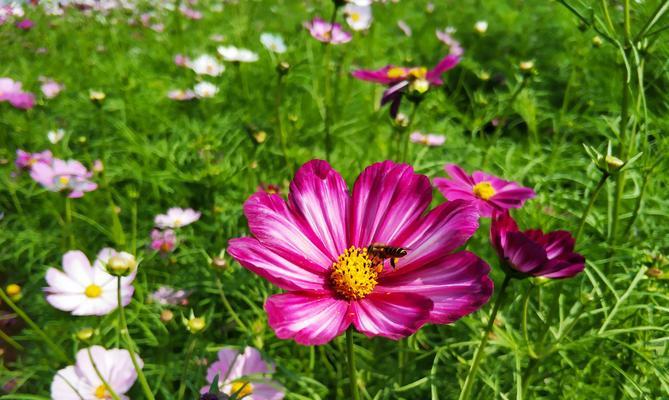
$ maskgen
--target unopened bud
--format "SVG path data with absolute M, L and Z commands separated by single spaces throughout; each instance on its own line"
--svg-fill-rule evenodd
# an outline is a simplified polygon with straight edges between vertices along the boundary
M 94 332 L 93 328 L 87 327 L 80 329 L 76 334 L 77 339 L 81 341 L 87 341 L 93 337 L 94 333 Z
M 534 61 L 528 60 L 530 61 L 524 61 L 519 63 L 519 68 L 521 73 L 525 76 L 530 76 L 534 74 L 535 72 L 535 66 Z
M 186 327 L 189 332 L 193 333 L 194 334 L 198 333 L 203 330 L 206 326 L 206 322 L 204 318 L 202 317 L 198 317 L 190 316 L 192 317 L 187 320 Z
M 259 130 L 252 133 L 252 136 L 256 142 L 256 143 L 261 144 L 266 141 L 267 137 L 267 133 L 263 130 Z
M 487 21 L 477 21 L 474 26 L 474 30 L 478 33 L 482 35 L 485 34 L 488 28 L 488 24 Z
M 228 265 L 225 259 L 221 257 L 214 257 L 211 262 L 211 265 L 215 268 L 221 269 L 222 270 L 227 268 L 229 266 Z
M 106 94 L 105 93 L 101 91 L 91 90 L 89 93 L 89 97 L 91 101 L 96 102 L 101 102 L 106 98 Z
M 114 276 L 121 277 L 127 276 L 131 274 L 135 269 L 137 264 L 135 259 L 132 255 L 128 253 L 123 252 L 114 255 L 107 261 L 106 268 L 107 272 Z
M 605 161 L 610 171 L 616 171 L 623 167 L 625 163 L 620 159 L 614 156 L 610 155 L 606 155 L 605 157 Z
M 276 67 L 276 70 L 279 74 L 283 76 L 288 74 L 290 70 L 291 66 L 288 62 L 282 61 L 278 63 Z
M 602 46 L 603 42 L 602 38 L 599 36 L 594 36 L 592 39 L 592 43 L 594 47 L 598 48 Z
M 407 115 L 403 113 L 398 113 L 394 120 L 395 124 L 399 127 L 404 128 L 408 126 L 409 124 L 409 119 Z
M 22 295 L 22 289 L 20 285 L 16 284 L 9 284 L 6 288 L 6 292 L 12 301 L 17 301 L 21 299 Z
M 646 276 L 650 277 L 651 278 L 659 278 L 663 276 L 663 271 L 660 269 L 656 267 L 651 267 L 645 272 Z
M 161 321 L 166 322 L 166 323 L 172 321 L 174 317 L 174 313 L 170 310 L 169 309 L 165 309 L 161 311 L 160 316 Z

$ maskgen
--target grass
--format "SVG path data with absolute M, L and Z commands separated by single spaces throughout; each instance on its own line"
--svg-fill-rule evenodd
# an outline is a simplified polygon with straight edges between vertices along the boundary
M 206 0 L 198 4 L 205 18 L 195 22 L 168 10 L 157 15 L 167 28 L 162 33 L 128 23 L 129 11 L 114 10 L 106 16 L 69 12 L 60 18 L 27 8 L 36 25 L 31 31 L 20 31 L 11 24 L 0 25 L 0 74 L 23 82 L 24 87 L 37 91 L 39 75 L 49 76 L 66 85 L 64 93 L 25 112 L 0 102 L 0 211 L 0 278 L 24 287 L 19 305 L 71 358 L 83 344 L 76 339 L 77 330 L 94 327 L 93 342 L 110 348 L 118 345 L 116 313 L 100 318 L 70 316 L 47 305 L 42 292 L 46 267 L 59 265 L 63 253 L 74 247 L 93 257 L 103 245 L 134 252 L 142 259 L 133 302 L 126 309 L 129 331 L 145 363 L 144 372 L 158 399 L 172 399 L 183 380 L 188 399 L 205 384 L 203 357 L 211 361 L 221 345 L 255 346 L 277 365 L 276 379 L 286 386 L 288 400 L 349 398 L 345 336 L 316 348 L 279 340 L 267 325 L 262 303 L 276 288 L 228 259 L 226 270 L 211 266 L 230 238 L 249 234 L 241 205 L 261 182 L 286 186 L 297 166 L 311 159 L 326 157 L 323 135 L 326 112 L 330 113 L 333 150 L 329 160 L 350 183 L 364 167 L 375 161 L 398 158 L 396 136 L 386 108 L 377 107 L 382 89 L 349 77 L 354 67 L 380 67 L 389 63 L 434 65 L 447 51 L 434 35 L 435 28 L 454 26 L 466 52 L 464 61 L 446 76 L 445 87 L 431 91 L 414 116 L 412 129 L 446 134 L 446 145 L 433 149 L 410 143 L 407 158 L 417 171 L 432 177 L 443 176 L 443 164 L 454 161 L 468 170 L 482 169 L 535 188 L 539 196 L 515 214 L 521 226 L 575 230 L 601 175 L 582 147 L 585 143 L 605 152 L 608 140 L 622 160 L 642 151 L 643 155 L 623 177 L 608 179 L 588 215 L 578 248 L 588 261 L 585 273 L 565 281 L 513 280 L 492 331 L 472 394 L 473 398 L 659 399 L 669 396 L 668 281 L 645 275 L 649 268 L 666 269 L 669 242 L 666 161 L 669 99 L 664 15 L 637 41 L 625 42 L 625 7 L 609 6 L 610 25 L 599 1 L 566 3 L 585 18 L 583 22 L 559 2 L 507 0 L 435 3 L 435 12 L 427 13 L 425 0 L 375 6 L 372 29 L 345 45 L 328 48 L 310 37 L 301 24 L 314 15 L 329 16 L 333 6 L 328 2 L 247 0 L 224 5 L 217 13 Z M 427 326 L 398 346 L 396 342 L 354 336 L 362 399 L 457 399 L 491 308 L 491 302 L 476 313 L 448 326 Z M 98 190 L 72 202 L 71 225 L 66 227 L 65 198 L 43 190 L 25 175 L 14 177 L 13 155 L 18 148 L 34 151 L 50 148 L 58 158 L 76 158 L 89 165 L 97 158 L 105 163 Z M 65 365 L 44 344 L 36 330 L 26 326 L 12 337 L 25 348 L 0 366 L 0 385 L 14 379 L 17 386 L 1 399 L 46 399 L 54 372 Z M 209 79 L 221 88 L 216 98 L 181 103 L 166 99 L 168 89 L 193 87 L 195 74 L 173 64 L 174 54 L 215 54 L 214 34 L 223 34 L 226 42 L 260 52 L 259 62 L 237 67 L 229 64 L 222 77 Z M 147 250 L 154 216 L 174 205 L 202 210 L 202 220 L 187 228 L 175 253 L 165 258 Z M 162 284 L 192 290 L 188 305 L 174 310 L 178 317 L 166 324 L 159 319 L 160 307 L 147 302 L 148 295 Z M 646 1 L 630 5 L 630 37 L 640 33 L 664 1 Z M 491 263 L 494 282 L 501 284 L 503 276 L 487 238 L 486 221 L 467 247 Z M 281 58 L 265 52 L 257 38 L 264 31 L 281 33 L 290 48 Z M 191 311 L 207 318 L 207 330 L 194 337 L 181 325 L 180 316 Z M 518 63 L 533 59 L 537 73 L 524 84 Z M 62 142 L 51 146 L 45 132 L 60 127 L 68 132 Z M 594 47 L 592 37 L 605 35 L 621 42 L 622 50 L 607 41 Z M 292 65 L 280 82 L 274 66 L 280 59 Z M 103 90 L 107 98 L 99 104 L 89 101 L 89 90 Z M 487 20 L 490 28 L 483 36 L 473 31 L 476 20 Z M 507 122 L 496 134 L 488 124 L 496 116 Z M 396 26 L 399 18 L 413 28 L 408 38 Z M 628 87 L 627 113 L 621 113 L 623 87 Z M 396 363 L 400 347 L 406 351 L 404 368 Z M 630 66 L 629 83 L 624 82 L 624 54 Z M 129 396 L 143 399 L 138 383 Z M 268 136 L 261 143 L 253 137 L 262 130 Z M 444 200 L 436 191 L 434 204 Z

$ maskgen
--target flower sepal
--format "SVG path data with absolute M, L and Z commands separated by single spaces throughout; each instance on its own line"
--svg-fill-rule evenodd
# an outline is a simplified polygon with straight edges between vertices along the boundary
M 611 142 L 609 140 L 607 147 L 607 151 L 605 155 L 600 153 L 597 149 L 592 146 L 584 144 L 584 147 L 586 152 L 592 160 L 596 167 L 604 174 L 613 175 L 631 168 L 634 163 L 642 156 L 642 152 L 638 153 L 626 161 L 619 158 L 613 155 Z

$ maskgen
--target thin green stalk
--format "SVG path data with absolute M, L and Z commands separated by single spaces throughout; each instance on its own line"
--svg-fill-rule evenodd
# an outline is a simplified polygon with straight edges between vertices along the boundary
M 10 336 L 0 329 L 0 339 L 16 349 L 18 351 L 23 351 L 24 347 L 17 342 Z
M 353 344 L 353 328 L 349 327 L 346 333 L 347 354 L 348 364 L 349 379 L 350 383 L 351 397 L 354 400 L 358 400 L 360 399 L 357 382 L 357 376 L 355 362 L 355 358 Z
M 75 246 L 74 241 L 74 237 L 72 223 L 72 212 L 71 197 L 65 197 L 65 214 L 66 230 L 68 238 L 68 243 L 69 249 L 73 249 Z
M 69 357 L 65 354 L 60 346 L 54 343 L 46 333 L 19 307 L 12 301 L 2 288 L 0 288 L 0 299 L 12 309 L 31 329 L 35 331 L 44 342 L 61 361 L 65 362 L 69 362 Z
M 103 384 L 107 392 L 111 395 L 113 400 L 120 400 L 119 396 L 117 395 L 113 389 L 105 379 L 99 370 L 92 356 L 92 354 L 90 348 L 90 346 L 87 350 L 88 356 L 92 366 L 96 374 Z
M 178 397 L 177 395 L 178 400 L 182 400 L 184 398 L 186 386 L 186 377 L 191 358 L 195 347 L 196 341 L 196 337 L 193 335 L 191 335 L 187 349 L 184 367 L 183 367 L 180 379 L 180 383 L 178 391 Z
M 623 237 L 626 237 L 629 233 L 637 218 L 639 214 L 642 202 L 649 180 L 650 172 L 644 175 L 642 183 L 638 197 L 631 217 L 623 233 Z
M 331 109 L 330 111 L 331 103 L 331 76 L 330 72 L 331 54 L 331 46 L 325 43 L 325 54 L 324 58 L 325 68 L 324 67 L 325 75 L 324 98 L 324 144 L 326 155 L 326 160 L 330 161 L 332 150 L 331 123 Z
M 522 324 L 522 328 L 524 336 L 527 346 L 528 350 L 528 354 L 532 357 L 537 357 L 532 347 L 529 339 L 527 319 L 528 315 L 529 303 L 531 292 L 535 285 L 531 285 L 526 292 L 523 298 L 523 305 Z
M 239 327 L 242 328 L 243 331 L 248 332 L 249 328 L 243 323 L 241 319 L 231 306 L 225 295 L 222 284 L 217 275 L 215 278 L 215 282 L 221 298 L 223 305 Z
M 669 11 L 669 0 L 665 0 L 665 1 L 658 5 L 658 6 L 655 10 L 642 29 L 638 33 L 635 37 L 633 41 L 637 42 L 641 40 L 645 37 L 648 32 L 667 11 Z
M 275 97 L 275 107 L 277 126 L 277 130 L 279 134 L 280 141 L 284 158 L 286 165 L 292 173 L 292 165 L 288 154 L 287 145 L 288 139 L 282 122 L 281 107 L 284 84 L 283 83 L 283 74 L 279 73 L 278 75 L 276 92 Z
M 486 328 L 474 355 L 471 366 L 460 394 L 459 400 L 464 400 L 469 399 L 475 378 L 477 370 L 483 355 L 485 347 L 487 343 L 489 335 L 492 330 L 496 316 L 500 308 L 504 298 L 506 290 L 512 278 L 507 273 L 501 286 L 489 318 Z
M 610 174 L 606 173 L 603 173 L 602 177 L 601 177 L 592 193 L 588 204 L 584 210 L 579 222 L 579 224 L 575 234 L 575 242 L 578 242 L 584 228 L 585 223 L 587 218 L 590 213 L 593 206 L 599 194 Z
M 400 140 L 401 144 L 401 149 L 400 162 L 407 162 L 408 155 L 409 139 L 406 135 L 402 135 L 402 131 L 410 134 L 418 108 L 420 103 L 418 102 L 413 102 L 412 110 L 409 118 L 408 125 L 399 132 L 398 140 Z M 398 149 L 400 146 L 398 143 Z
M 117 279 L 117 302 L 119 310 L 121 322 L 121 326 L 119 327 L 126 342 L 127 349 L 129 353 L 133 366 L 137 373 L 140 384 L 146 398 L 150 400 L 155 400 L 154 396 L 143 372 L 137 361 L 133 348 L 134 345 L 129 333 L 125 316 L 124 308 L 122 303 L 121 288 L 121 279 L 120 275 Z

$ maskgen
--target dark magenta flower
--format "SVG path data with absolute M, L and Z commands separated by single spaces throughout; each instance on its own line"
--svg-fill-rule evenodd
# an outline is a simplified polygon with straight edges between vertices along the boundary
M 16 27 L 23 30 L 29 30 L 34 27 L 34 22 L 29 19 L 25 19 L 23 20 L 22 20 L 16 24 Z
M 449 164 L 445 166 L 445 171 L 450 175 L 451 179 L 443 178 L 435 178 L 434 183 L 438 190 L 449 200 L 459 199 L 469 201 L 477 206 L 482 217 L 491 217 L 495 211 L 501 211 L 513 208 L 520 208 L 526 200 L 533 198 L 536 194 L 532 189 L 521 186 L 517 183 L 504 180 L 481 171 L 475 171 L 470 177 L 462 168 L 455 164 Z
M 496 250 L 502 262 L 503 268 L 514 277 L 524 278 L 530 276 L 558 279 L 572 277 L 583 271 L 585 264 L 585 258 L 581 255 L 574 252 L 575 241 L 570 232 L 561 230 L 547 233 L 533 229 L 521 232 L 512 217 L 506 212 L 495 213 L 492 222 L 490 232 L 491 243 Z
M 246 268 L 286 291 L 269 297 L 265 305 L 269 323 L 279 337 L 308 345 L 325 344 L 341 334 L 351 325 L 366 335 L 397 339 L 413 334 L 426 323 L 448 324 L 478 309 L 490 298 L 492 290 L 488 264 L 472 253 L 458 250 L 478 229 L 478 213 L 475 207 L 463 201 L 448 202 L 428 211 L 432 198 L 432 190 L 428 177 L 414 173 L 412 166 L 387 161 L 370 166 L 361 173 L 350 192 L 343 178 L 326 161 L 312 160 L 300 168 L 291 184 L 287 202 L 279 195 L 258 191 L 247 200 L 244 209 L 253 237 L 231 239 L 227 252 Z M 394 269 L 389 259 L 369 248 L 372 244 L 404 248 L 407 254 L 396 259 Z
M 441 86 L 443 82 L 440 76 L 447 71 L 455 67 L 460 62 L 460 56 L 449 54 L 442 59 L 435 67 L 429 70 L 425 67 L 401 67 L 390 65 L 377 70 L 366 70 L 364 69 L 353 71 L 352 75 L 357 79 L 382 84 L 389 87 L 384 92 L 381 102 L 381 106 L 391 102 L 390 114 L 394 118 L 397 116 L 402 98 L 407 91 L 415 95 L 422 95 L 433 86 Z

